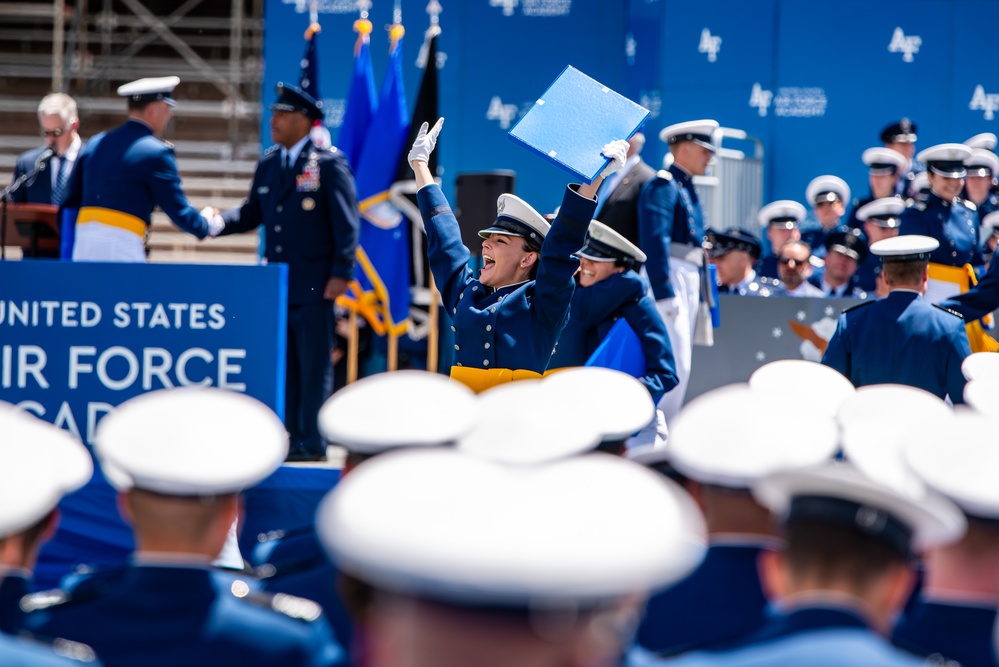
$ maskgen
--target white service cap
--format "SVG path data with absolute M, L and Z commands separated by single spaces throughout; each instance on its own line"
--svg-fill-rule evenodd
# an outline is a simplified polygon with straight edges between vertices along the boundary
M 320 431 L 330 443 L 360 454 L 374 454 L 394 448 L 452 444 L 472 429 L 480 415 L 479 405 L 475 395 L 465 386 L 442 375 L 423 371 L 407 370 L 373 375 L 354 382 L 333 394 L 320 409 L 318 417 Z
M 280 466 L 288 452 L 288 436 L 280 419 L 263 403 L 247 395 L 210 387 L 185 387 L 159 390 L 140 395 L 123 403 L 99 423 L 95 440 L 95 451 L 108 481 L 120 490 L 137 488 L 166 495 L 183 496 L 211 496 L 237 492 L 261 481 Z
M 680 473 L 699 482 L 734 488 L 747 488 L 760 479 L 775 472 L 813 465 L 835 456 L 838 444 L 838 429 L 831 416 L 808 410 L 788 410 L 785 402 L 772 400 L 766 393 L 757 391 L 744 384 L 736 384 L 710 391 L 696 398 L 683 408 L 671 428 L 667 446 L 668 460 Z
M 604 437 L 597 424 L 581 418 L 580 412 L 559 400 L 549 407 L 552 393 L 544 387 L 542 380 L 522 380 L 494 386 L 478 395 L 482 418 L 458 443 L 458 448 L 466 453 L 498 462 L 516 465 L 536 465 L 592 451 L 601 443 Z
M 454 449 L 395 451 L 376 458 L 343 480 L 322 502 L 316 516 L 319 539 L 342 570 L 387 591 L 461 604 L 503 605 L 522 609 L 553 602 L 583 606 L 604 603 L 669 584 L 688 573 L 702 558 L 705 537 L 702 518 L 688 495 L 653 471 L 605 453 L 571 458 L 540 466 L 507 466 Z

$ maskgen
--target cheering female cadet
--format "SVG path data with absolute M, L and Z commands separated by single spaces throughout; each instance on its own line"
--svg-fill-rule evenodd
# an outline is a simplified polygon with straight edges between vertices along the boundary
M 440 118 L 431 130 L 424 122 L 408 156 L 419 187 L 417 196 L 428 238 L 428 252 L 432 272 L 453 320 L 454 356 L 451 375 L 476 390 L 521 377 L 537 376 L 545 372 L 559 336 L 567 321 L 574 287 L 573 276 L 579 263 L 572 253 L 581 246 L 596 205 L 595 193 L 603 178 L 623 166 L 629 144 L 621 139 L 605 146 L 601 152 L 612 161 L 593 183 L 567 187 L 560 212 L 550 228 L 542 216 L 524 201 L 507 193 L 499 197 L 494 225 L 480 232 L 484 265 L 477 281 L 467 264 L 471 253 L 461 242 L 458 223 L 444 195 L 434 181 L 427 164 L 444 121 Z
M 601 222 L 594 220 L 590 224 L 585 243 L 574 255 L 580 259 L 580 269 L 577 274 L 578 283 L 572 298 L 569 322 L 563 330 L 549 368 L 584 365 L 618 318 L 624 318 L 640 340 L 645 364 L 644 373 L 639 379 L 649 391 L 655 403 L 678 384 L 672 349 L 665 326 L 648 291 L 648 284 L 634 269 L 645 261 L 646 255 L 628 240 Z

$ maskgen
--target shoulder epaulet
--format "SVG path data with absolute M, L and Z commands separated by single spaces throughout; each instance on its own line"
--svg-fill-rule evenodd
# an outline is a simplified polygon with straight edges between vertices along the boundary
M 920 211 L 924 211 L 928 208 L 926 202 L 922 201 L 917 201 L 913 204 L 912 208 L 913 208 Z
M 656 177 L 664 180 L 669 181 L 673 180 L 672 173 L 667 170 L 663 169 L 664 170 L 660 170 L 656 173 Z
M 22 611 L 26 613 L 47 609 L 65 604 L 73 598 L 65 589 L 49 589 L 51 590 L 41 591 L 27 595 L 21 598 L 19 605 Z
M 962 314 L 959 312 L 941 305 L 934 303 L 932 305 L 940 310 L 945 312 L 958 318 L 962 320 L 964 319 Z
M 851 312 L 864 307 L 871 305 L 877 301 L 871 300 L 866 300 L 854 305 L 847 308 L 843 309 L 842 313 L 846 313 Z
M 960 201 L 962 205 L 971 211 L 977 211 L 977 205 L 973 201 L 966 199 L 961 198 Z
M 263 155 L 268 155 L 277 151 L 281 148 L 278 144 L 274 144 L 276 145 L 271 146 L 264 151 Z
M 172 152 L 176 149 L 175 148 L 174 144 L 168 141 L 162 140 L 161 140 L 163 144 L 166 148 Z
M 240 589 L 234 585 L 230 590 L 235 597 L 258 607 L 270 609 L 287 617 L 307 622 L 313 622 L 320 618 L 323 610 L 319 604 L 311 600 L 282 593 L 272 593 L 256 590 L 248 590 L 248 586 L 244 589 Z

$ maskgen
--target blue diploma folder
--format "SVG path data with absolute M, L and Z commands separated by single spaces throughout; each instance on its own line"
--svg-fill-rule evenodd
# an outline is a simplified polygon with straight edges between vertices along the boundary
M 610 162 L 600 152 L 604 145 L 616 139 L 628 139 L 641 127 L 650 112 L 572 67 L 568 66 L 527 113 L 508 134 L 512 139 L 572 174 L 583 182 L 591 183 Z

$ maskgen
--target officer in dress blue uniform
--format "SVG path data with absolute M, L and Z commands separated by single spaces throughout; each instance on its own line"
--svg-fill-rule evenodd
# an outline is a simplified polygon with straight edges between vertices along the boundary
M 58 666 L 96 664 L 95 654 L 90 647 L 63 639 L 50 646 L 23 631 L 23 612 L 20 606 L 21 597 L 28 593 L 30 577 L 44 536 L 54 531 L 58 514 L 56 508 L 62 497 L 86 483 L 93 469 L 90 455 L 81 443 L 64 430 L 42 421 L 7 404 L 0 404 L 0 440 L 5 444 L 0 450 L 0 541 L 4 546 L 0 559 L 0 664 L 13 667 Z
M 292 442 L 288 460 L 325 460 L 325 448 L 318 431 L 316 416 L 328 393 L 327 381 L 333 339 L 332 302 L 345 292 L 353 273 L 359 229 L 359 216 L 354 179 L 344 155 L 335 148 L 322 149 L 312 145 L 309 134 L 313 121 L 322 117 L 322 104 L 297 87 L 279 83 L 271 121 L 271 136 L 276 145 L 266 152 L 257 165 L 248 198 L 242 205 L 216 217 L 225 224 L 222 234 L 246 232 L 263 225 L 266 231 L 266 261 L 288 264 L 288 325 L 285 421 Z
M 941 144 L 919 152 L 919 159 L 926 162 L 931 193 L 925 203 L 919 201 L 901 215 L 900 235 L 918 234 L 931 237 L 939 241 L 939 246 L 930 257 L 930 262 L 958 267 L 970 264 L 974 267 L 981 267 L 983 263 L 978 237 L 978 220 L 974 204 L 958 197 L 963 187 L 966 173 L 964 161 L 972 156 L 972 150 L 962 144 Z
M 686 486 L 705 512 L 710 544 L 702 564 L 684 580 L 652 597 L 636 636 L 637 646 L 631 656 L 671 656 L 692 650 L 723 645 L 759 629 L 766 620 L 768 601 L 758 573 L 760 554 L 782 550 L 782 541 L 769 512 L 750 496 L 749 488 L 763 476 L 778 471 L 818 464 L 832 457 L 837 449 L 836 428 L 831 411 L 820 415 L 803 402 L 802 409 L 789 410 L 785 402 L 773 399 L 774 393 L 735 385 L 711 391 L 686 405 L 673 427 L 664 454 L 672 466 L 688 479 Z M 803 372 L 788 384 L 800 392 L 810 393 L 814 373 Z
M 914 181 L 915 177 L 926 169 L 920 158 L 914 160 L 917 137 L 917 125 L 907 118 L 903 118 L 888 125 L 882 130 L 880 137 L 886 148 L 892 149 L 905 157 L 907 164 L 901 173 L 895 187 L 895 194 L 904 198 L 913 197 L 916 193 Z
M 895 627 L 892 637 L 895 642 L 924 654 L 936 654 L 967 667 L 995 667 L 997 659 L 993 638 L 997 614 L 997 590 L 994 581 L 994 564 L 999 556 L 999 504 L 992 453 L 995 428 L 993 423 L 983 415 L 961 412 L 941 418 L 910 441 L 906 456 L 916 474 L 931 488 L 945 495 L 962 509 L 968 522 L 967 532 L 961 540 L 950 546 L 931 550 L 927 556 L 928 564 L 925 581 L 915 602 L 909 606 Z
M 754 484 L 753 495 L 783 521 L 787 542 L 784 552 L 767 552 L 760 557 L 762 576 L 779 597 L 763 628 L 722 649 L 692 653 L 670 661 L 639 656 L 628 665 L 670 665 L 674 667 L 765 665 L 775 667 L 806 665 L 873 665 L 914 667 L 927 664 L 925 659 L 892 646 L 880 633 L 904 603 L 913 576 L 908 563 L 914 550 L 951 542 L 961 536 L 965 526 L 960 511 L 947 499 L 934 494 L 905 493 L 865 475 L 851 465 L 833 461 L 818 466 L 773 474 Z
M 240 491 L 261 481 L 279 467 L 287 451 L 287 434 L 279 419 L 264 405 L 245 395 L 209 387 L 159 390 L 128 400 L 100 422 L 94 445 L 105 476 L 120 491 L 120 503 L 135 532 L 136 548 L 131 564 L 111 576 L 83 578 L 73 590 L 38 593 L 24 600 L 28 630 L 88 642 L 107 666 L 144 665 L 341 665 L 343 656 L 316 603 L 299 598 L 261 593 L 245 580 L 211 568 L 212 559 L 221 550 L 240 507 Z
M 117 88 L 118 95 L 128 99 L 129 119 L 120 127 L 93 137 L 79 155 L 69 181 L 68 192 L 61 206 L 65 209 L 79 209 L 72 258 L 77 261 L 145 262 L 144 242 L 154 207 L 159 206 L 175 225 L 201 239 L 219 234 L 223 226 L 207 210 L 200 213 L 189 204 L 182 189 L 172 147 L 160 139 L 172 116 L 176 103 L 172 96 L 180 78 L 173 76 L 134 81 Z
M 825 235 L 823 242 L 825 261 L 822 269 L 817 271 L 809 278 L 809 282 L 819 289 L 824 296 L 834 298 L 855 298 L 864 299 L 868 298 L 868 293 L 859 287 L 858 267 L 866 260 L 869 253 L 868 245 L 860 231 L 844 227 Z
M 801 238 L 811 246 L 814 255 L 820 258 L 824 257 L 826 250 L 824 242 L 827 235 L 845 228 L 845 206 L 850 200 L 850 188 L 843 179 L 833 175 L 822 175 L 813 179 L 806 188 L 806 202 L 813 207 L 812 210 L 801 225 Z
M 755 270 L 760 277 L 778 279 L 778 253 L 785 243 L 801 239 L 800 226 L 806 217 L 807 213 L 804 206 L 794 200 L 778 200 L 768 204 L 760 209 L 757 218 L 759 223 L 764 231 L 769 253 L 757 262 Z
M 362 379 L 340 390 L 328 399 L 318 414 L 321 433 L 332 445 L 344 448 L 347 453 L 340 481 L 366 461 L 383 453 L 410 447 L 449 446 L 472 429 L 479 416 L 478 403 L 469 389 L 438 374 L 419 371 L 401 371 L 379 374 Z M 337 568 L 320 544 L 313 525 L 274 531 L 260 537 L 250 559 L 265 591 L 305 597 L 320 604 L 332 626 L 338 642 L 348 650 L 354 665 L 364 647 L 363 637 L 355 641 L 357 635 L 351 616 L 361 616 L 356 588 L 349 580 L 341 582 Z M 350 610 L 340 591 L 345 587 L 354 593 Z
M 546 220 L 524 201 L 508 193 L 498 197 L 497 218 L 491 227 L 480 231 L 484 264 L 477 281 L 468 266 L 469 250 L 461 244 L 457 220 L 426 165 L 444 121 L 440 118 L 431 130 L 422 127 L 409 155 L 419 188 L 417 197 L 428 236 L 428 252 L 434 277 L 453 320 L 454 346 L 452 376 L 478 389 L 511 379 L 515 372 L 540 375 L 547 369 L 558 338 L 568 319 L 578 261 L 571 255 L 581 246 L 596 203 L 595 195 L 602 177 L 589 184 L 568 187 L 550 232 Z M 603 154 L 612 159 L 602 178 L 624 165 L 628 142 L 619 140 L 604 147 Z
M 862 222 L 858 220 L 857 213 L 863 206 L 877 199 L 895 197 L 896 186 L 908 162 L 904 155 L 892 149 L 881 147 L 873 147 L 864 151 L 862 155 L 862 161 L 868 168 L 870 191 L 868 196 L 859 199 L 855 198 L 851 204 L 850 213 L 847 220 L 847 227 L 854 229 L 862 229 Z
M 704 175 L 716 149 L 712 138 L 719 125 L 718 121 L 706 119 L 679 123 L 664 128 L 660 133 L 660 139 L 668 144 L 672 163 L 646 184 L 639 198 L 639 247 L 649 256 L 645 268 L 656 303 L 668 331 L 676 362 L 679 385 L 665 396 L 660 406 L 667 420 L 673 420 L 683 403 L 691 369 L 693 342 L 709 342 L 710 332 L 706 298 L 709 288 L 706 279 L 706 259 L 703 247 L 705 239 L 705 222 L 703 210 L 693 181 L 694 177 Z
M 904 200 L 894 196 L 874 200 L 863 205 L 855 213 L 857 221 L 869 245 L 884 239 L 897 236 L 902 214 L 906 208 Z M 857 288 L 874 295 L 877 287 L 877 277 L 880 270 L 880 257 L 869 252 L 864 259 L 859 262 L 855 277 Z
M 928 280 L 928 261 L 937 246 L 936 239 L 917 235 L 885 239 L 876 244 L 871 250 L 882 258 L 884 276 L 891 290 L 887 298 L 858 305 L 843 312 L 821 362 L 839 371 L 857 387 L 886 383 L 903 384 L 923 389 L 941 398 L 948 395 L 954 404 L 962 403 L 965 380 L 961 372 L 961 363 L 971 352 L 963 320 L 959 314 L 926 302 L 923 298 Z
M 371 586 L 374 592 L 366 623 L 370 648 L 366 663 L 371 667 L 466 665 L 485 667 L 536 664 L 615 664 L 641 605 L 635 596 L 684 576 L 699 560 L 703 551 L 703 523 L 689 497 L 680 488 L 629 462 L 601 453 L 578 454 L 600 439 L 598 428 L 573 412 L 557 418 L 566 428 L 572 446 L 564 449 L 547 413 L 515 397 L 536 394 L 545 381 L 513 382 L 482 393 L 506 398 L 484 413 L 474 448 L 464 438 L 458 448 L 417 448 L 377 458 L 362 465 L 322 501 L 317 517 L 319 537 L 344 571 Z
M 647 260 L 645 254 L 623 236 L 595 219 L 590 223 L 584 246 L 574 254 L 581 261 L 570 309 L 570 319 L 560 337 L 549 365 L 550 369 L 584 365 L 619 318 L 623 318 L 639 338 L 645 362 L 645 371 L 641 379 L 655 402 L 677 385 L 676 370 L 669 338 L 664 324 L 648 291 L 648 283 L 634 270 Z
M 719 294 L 767 297 L 772 296 L 780 291 L 780 280 L 758 276 L 753 267 L 760 255 L 762 245 L 755 237 L 742 229 L 733 227 L 723 231 L 708 231 L 707 239 L 709 261 L 717 268 Z

